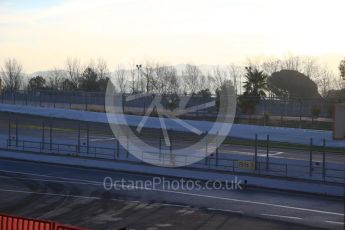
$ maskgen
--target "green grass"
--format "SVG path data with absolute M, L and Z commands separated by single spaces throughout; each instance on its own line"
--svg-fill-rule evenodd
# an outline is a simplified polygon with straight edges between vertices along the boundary
M 285 142 L 270 141 L 269 143 L 269 147 L 272 148 L 292 149 L 296 150 L 309 151 L 310 149 L 310 145 L 298 144 L 291 143 Z M 343 148 L 329 147 L 326 146 L 325 148 L 321 146 L 313 146 L 312 149 L 314 151 L 322 152 L 324 151 L 328 153 L 340 153 L 345 154 L 345 149 Z M 234 145 L 251 146 L 254 148 L 255 144 L 255 140 L 235 139 L 231 139 L 231 140 L 224 142 L 226 143 Z M 262 147 L 266 148 L 267 146 L 267 141 L 259 140 L 257 141 L 258 147 Z

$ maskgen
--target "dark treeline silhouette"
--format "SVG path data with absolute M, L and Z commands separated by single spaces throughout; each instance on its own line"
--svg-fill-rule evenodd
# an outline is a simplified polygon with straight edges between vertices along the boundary
M 22 65 L 14 59 L 9 59 L 5 61 L 0 73 L 3 89 L 12 91 L 19 90 L 38 91 L 42 90 L 71 91 L 104 92 L 110 79 L 119 93 L 149 93 L 172 94 L 188 94 L 209 97 L 216 94 L 226 82 L 231 81 L 237 94 L 242 96 L 242 104 L 246 104 L 244 109 L 251 109 L 248 105 L 255 104 L 258 99 L 268 96 L 282 98 L 336 98 L 345 96 L 345 81 L 341 80 L 345 73 L 345 59 L 341 61 L 339 66 L 340 74 L 339 81 L 333 79 L 330 71 L 317 65 L 311 58 L 304 58 L 296 56 L 292 56 L 284 59 L 269 59 L 261 61 L 248 60 L 247 68 L 234 65 L 223 67 L 214 67 L 203 72 L 199 66 L 187 64 L 179 69 L 174 66 L 152 62 L 148 62 L 143 65 L 133 65 L 127 69 L 118 67 L 113 73 L 108 69 L 107 64 L 102 58 L 83 66 L 78 59 L 67 59 L 63 69 L 56 69 L 34 76 L 25 83 Z M 247 100 L 243 98 L 255 98 Z

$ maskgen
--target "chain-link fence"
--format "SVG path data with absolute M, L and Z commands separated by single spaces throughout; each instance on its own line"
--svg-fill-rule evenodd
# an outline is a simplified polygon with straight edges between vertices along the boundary
M 212 154 L 186 167 L 204 170 L 217 170 L 227 172 L 266 175 L 290 178 L 298 178 L 315 180 L 325 182 L 345 183 L 345 150 L 328 147 L 325 140 L 323 146 L 315 146 L 311 138 L 309 146 L 301 145 L 286 145 L 285 143 L 271 142 L 268 135 L 266 139 L 259 139 L 254 133 L 252 140 L 243 140 L 227 138 L 222 145 L 212 150 Z M 125 135 L 115 138 L 108 124 L 103 124 L 87 122 L 82 122 L 60 119 L 49 119 L 19 115 L 0 113 L 0 148 L 7 150 L 38 153 L 43 154 L 66 155 L 75 157 L 92 158 L 97 158 L 117 161 L 143 163 L 143 162 L 129 153 L 133 151 L 133 146 L 124 143 L 131 137 Z M 174 159 L 173 151 L 193 144 L 200 141 L 200 136 L 192 135 L 181 132 L 170 131 L 169 135 L 171 146 L 166 146 L 160 132 L 148 129 L 144 129 L 139 138 L 158 150 L 154 152 L 148 152 L 144 149 L 135 154 L 143 159 L 157 158 L 161 162 L 171 163 Z M 206 142 L 199 143 L 200 149 L 204 148 L 206 154 L 214 143 Z M 192 162 L 193 155 L 185 154 L 182 159 L 187 162 Z M 173 162 L 177 165 L 182 162 Z
M 293 98 L 285 99 L 270 97 L 258 100 L 254 98 L 255 102 L 255 106 L 249 110 L 245 108 L 239 99 L 238 103 L 235 122 L 238 123 L 269 126 L 273 126 L 328 130 L 333 130 L 333 108 L 335 103 L 345 103 L 345 99 L 326 99 L 322 98 L 316 99 L 303 99 Z M 77 91 L 73 92 L 51 91 L 46 90 L 37 92 L 21 91 L 12 92 L 10 91 L 2 91 L 0 102 L 4 104 L 9 104 L 33 106 L 70 109 L 100 112 L 105 112 L 105 93 L 101 92 L 83 92 Z M 125 100 L 128 95 L 119 94 L 115 96 L 121 98 L 123 105 L 123 112 L 128 114 L 141 115 L 145 114 L 153 99 L 153 96 L 145 96 L 129 101 Z M 215 105 L 210 107 L 193 111 L 183 115 L 184 119 L 210 120 L 214 120 L 217 115 L 217 106 Z M 195 96 L 188 96 L 189 103 L 185 106 L 190 106 L 201 105 L 213 101 L 217 101 L 217 97 L 205 97 L 193 95 Z M 186 95 L 177 95 L 181 98 L 186 97 Z M 253 100 L 253 98 L 248 98 L 248 100 Z

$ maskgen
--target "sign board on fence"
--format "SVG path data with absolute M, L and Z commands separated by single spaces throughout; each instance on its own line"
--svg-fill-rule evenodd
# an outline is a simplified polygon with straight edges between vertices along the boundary
M 248 161 L 238 160 L 238 168 L 250 170 L 255 170 L 255 162 L 253 161 Z

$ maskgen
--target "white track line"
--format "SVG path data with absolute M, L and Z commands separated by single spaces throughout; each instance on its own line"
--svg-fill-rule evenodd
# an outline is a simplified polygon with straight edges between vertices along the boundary
M 264 216 L 275 217 L 284 218 L 291 219 L 295 219 L 302 220 L 303 218 L 291 216 L 284 216 L 280 215 L 266 214 L 260 214 Z
M 190 208 L 190 206 L 186 205 L 171 204 L 163 203 L 159 203 L 160 205 L 165 206 L 181 207 L 184 208 Z
M 208 195 L 192 193 L 187 192 L 175 191 L 158 189 L 154 189 L 142 187 L 138 187 L 130 186 L 138 189 L 155 191 L 168 193 L 172 193 L 191 196 L 200 197 L 206 198 L 223 200 L 236 202 L 253 204 L 260 205 L 275 207 L 290 209 L 295 210 L 305 211 L 319 213 L 334 215 L 340 216 L 344 216 L 344 213 L 340 213 L 325 211 L 312 209 L 302 208 L 290 206 L 276 204 L 254 201 L 237 199 L 224 197 L 220 197 Z M 63 179 L 87 182 L 92 183 L 101 183 L 97 181 L 82 180 L 69 178 L 61 177 L 55 177 L 50 175 L 38 174 L 25 173 L 13 171 L 0 170 L 0 171 L 4 172 L 8 172 L 20 174 L 24 174 L 37 176 L 48 177 L 59 179 Z M 129 187 L 127 186 L 123 186 L 127 188 Z
M 78 179 L 70 178 L 57 176 L 41 174 L 29 173 L 15 171 L 5 170 L 0 170 L 0 172 L 8 173 L 19 174 L 33 176 L 44 177 L 58 179 L 66 180 L 71 181 L 83 182 L 90 183 L 99 183 L 101 182 L 88 180 Z M 32 179 L 31 177 L 30 179 Z
M 99 182 L 91 183 L 93 182 L 85 182 L 65 180 L 60 180 L 44 179 L 32 178 L 16 177 L 4 176 L 0 176 L 0 178 L 12 179 L 23 180 L 35 181 L 48 182 L 60 183 L 73 184 L 86 185 L 103 186 L 103 183 Z
M 88 141 L 93 142 L 97 142 L 108 141 L 112 141 L 117 139 L 115 138 L 108 138 L 106 139 L 91 139 Z
M 211 208 L 207 208 L 208 210 L 215 211 L 227 212 L 234 213 L 244 214 L 244 212 L 242 211 L 238 211 L 226 209 L 219 209 Z
M 285 153 L 283 152 L 275 152 L 277 153 L 268 154 L 272 156 L 283 154 Z
M 344 225 L 344 222 L 328 221 L 325 221 L 325 222 L 333 224 L 342 225 Z

